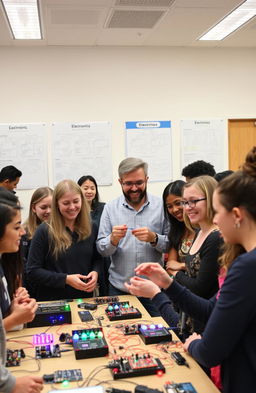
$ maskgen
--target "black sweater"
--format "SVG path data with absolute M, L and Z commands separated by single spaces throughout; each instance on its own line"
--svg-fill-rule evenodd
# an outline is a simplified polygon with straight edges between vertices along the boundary
M 219 297 L 217 301 L 215 296 L 209 300 L 203 299 L 193 294 L 188 290 L 175 282 L 168 288 L 166 292 L 170 299 L 179 305 L 181 309 L 191 315 L 195 318 L 207 323 L 201 340 L 195 340 L 190 344 L 188 349 L 190 354 L 202 365 L 207 367 L 211 367 L 221 364 L 221 368 L 223 388 L 223 393 L 232 393 L 255 392 L 256 362 L 256 340 L 255 338 L 256 326 L 256 248 L 250 252 L 244 254 L 235 259 L 232 265 L 221 289 Z M 161 292 L 154 297 L 154 300 L 167 314 L 168 310 L 168 303 L 165 293 Z
M 74 232 L 69 234 L 72 238 L 72 245 L 56 259 L 53 255 L 50 245 L 47 225 L 43 223 L 38 228 L 35 233 L 30 246 L 27 265 L 27 271 L 28 279 L 32 281 L 36 287 L 36 300 L 52 300 L 91 297 L 92 293 L 80 291 L 66 284 L 66 276 L 70 274 L 79 274 L 86 275 L 93 270 L 99 272 L 99 263 L 102 263 L 102 259 L 96 249 L 97 228 L 93 223 L 91 235 L 87 239 L 77 242 L 78 235 Z

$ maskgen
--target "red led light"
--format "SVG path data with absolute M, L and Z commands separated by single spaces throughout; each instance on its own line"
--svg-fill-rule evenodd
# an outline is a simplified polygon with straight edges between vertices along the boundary
M 158 377 L 162 377 L 164 373 L 162 372 L 164 371 L 161 370 L 157 371 L 157 375 Z

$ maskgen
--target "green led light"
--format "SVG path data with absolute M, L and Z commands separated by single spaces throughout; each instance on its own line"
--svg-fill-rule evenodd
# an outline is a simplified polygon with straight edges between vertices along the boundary
M 91 340 L 92 339 L 95 339 L 95 333 L 93 332 L 91 332 L 89 336 Z
M 99 339 L 103 337 L 103 334 L 100 330 L 98 333 L 98 337 Z
M 81 336 L 82 340 L 86 340 L 87 339 L 87 335 L 84 331 Z
M 79 304 L 83 302 L 83 299 L 77 299 L 77 303 Z
M 127 302 L 124 306 L 124 308 L 129 308 L 129 306 Z
M 70 381 L 66 380 L 62 382 L 62 386 L 64 387 L 68 387 L 69 386 L 69 382 Z
M 69 304 L 65 304 L 64 309 L 68 311 L 70 310 L 70 305 Z

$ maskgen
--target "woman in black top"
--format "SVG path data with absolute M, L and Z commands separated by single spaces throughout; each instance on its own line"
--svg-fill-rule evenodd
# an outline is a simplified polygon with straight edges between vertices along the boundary
M 101 263 L 101 258 L 96 249 L 97 230 L 96 225 L 91 223 L 88 206 L 80 187 L 71 180 L 62 180 L 55 188 L 53 193 L 51 217 L 49 223 L 42 223 L 36 231 L 32 240 L 28 257 L 28 278 L 37 284 L 37 291 L 36 296 L 37 300 L 51 300 L 71 298 L 91 297 L 97 284 L 99 267 Z
M 90 175 L 86 175 L 81 177 L 78 182 L 87 201 L 90 207 L 90 212 L 92 220 L 97 226 L 97 230 L 99 227 L 101 217 L 104 207 L 105 203 L 101 202 L 100 201 L 97 182 L 94 177 Z M 99 274 L 99 296 L 107 296 L 108 294 L 109 281 L 108 279 L 109 275 L 108 271 L 111 263 L 110 258 L 106 257 L 102 257 L 103 262 L 100 269 Z

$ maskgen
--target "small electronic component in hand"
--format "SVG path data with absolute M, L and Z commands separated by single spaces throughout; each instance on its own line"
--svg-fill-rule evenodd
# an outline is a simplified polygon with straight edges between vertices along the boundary
M 186 360 L 181 354 L 180 352 L 171 352 L 171 356 L 175 361 L 178 365 L 184 365 L 189 368 L 189 365 Z
M 35 347 L 35 358 L 38 359 L 52 358 L 61 357 L 60 347 L 57 343 L 56 345 L 52 345 L 38 346 Z

